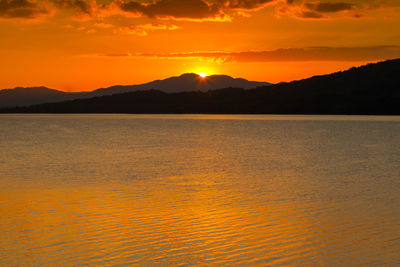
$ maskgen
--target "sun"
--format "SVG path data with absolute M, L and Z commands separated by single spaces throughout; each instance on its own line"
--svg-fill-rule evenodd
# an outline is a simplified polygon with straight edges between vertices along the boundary
M 204 78 L 208 76 L 208 73 L 203 72 L 199 72 L 197 73 L 200 77 Z

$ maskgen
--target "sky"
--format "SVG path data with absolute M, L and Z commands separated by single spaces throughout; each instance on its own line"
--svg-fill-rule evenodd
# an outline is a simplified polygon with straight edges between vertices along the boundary
M 197 73 L 222 74 L 254 80 L 274 83 L 295 80 L 342 70 L 372 62 L 400 57 L 400 0 L 153 0 L 0 0 L 0 88 L 12 88 L 18 86 L 44 86 L 65 91 L 86 91 L 119 84 L 137 84 L 192 72 Z

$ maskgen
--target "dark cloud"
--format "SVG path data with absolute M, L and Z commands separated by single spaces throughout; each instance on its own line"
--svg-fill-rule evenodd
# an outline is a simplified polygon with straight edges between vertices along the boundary
M 362 4 L 357 5 L 352 3 L 331 1 L 331 2 L 312 1 L 306 0 L 286 0 L 286 5 L 278 11 L 284 14 L 307 19 L 317 19 L 334 17 L 337 12 L 339 14 L 335 16 L 349 16 L 355 18 L 362 17 L 356 13 L 362 10 Z
M 137 13 L 150 17 L 162 18 L 167 17 L 178 18 L 200 19 L 221 17 L 222 15 L 219 10 L 215 5 L 208 5 L 205 1 L 201 0 L 187 0 L 183 1 L 179 0 L 161 0 L 150 4 L 144 4 L 133 1 L 124 3 L 120 6 L 122 10 L 130 12 Z
M 312 3 L 307 3 L 305 4 L 308 9 L 313 11 L 322 13 L 337 12 L 348 10 L 352 10 L 356 6 L 353 4 L 342 2 L 337 2 L 339 3 L 333 2 L 310 2 Z
M 78 12 L 90 15 L 92 14 L 92 8 L 88 1 L 82 0 L 57 0 L 53 2 L 56 3 L 54 4 L 60 8 L 72 8 L 77 10 Z
M 26 0 L 0 0 L 0 18 L 19 18 L 30 19 L 38 17 L 44 14 L 48 13 L 49 12 L 45 9 L 40 7 L 37 3 L 28 1 Z
M 150 17 L 163 18 L 167 17 L 180 19 L 184 18 L 193 19 L 213 19 L 218 18 L 220 19 L 226 17 L 231 12 L 242 10 L 250 11 L 261 8 L 270 3 L 275 2 L 279 0 L 202 0 L 159 0 L 150 4 L 146 4 L 136 1 L 125 2 L 120 5 L 122 10 L 139 14 Z
M 292 49 L 281 49 L 270 51 L 244 52 L 231 53 L 223 52 L 214 52 L 174 54 L 143 54 L 142 56 L 158 57 L 163 58 L 204 58 L 219 62 L 229 62 L 233 61 L 238 62 L 277 62 L 310 61 L 371 61 L 389 59 L 400 58 L 400 46 L 376 46 L 374 47 L 316 47 Z
M 76 0 L 71 2 L 71 6 L 75 7 L 76 8 L 82 12 L 87 14 L 91 14 L 91 7 L 86 1 L 80 0 Z
M 322 18 L 323 18 L 323 15 L 317 12 L 311 11 L 305 10 L 307 11 L 302 11 L 299 16 L 303 18 L 317 19 Z
M 124 11 L 134 13 L 141 16 L 145 16 L 155 18 L 195 19 L 201 20 L 204 19 L 218 19 L 229 18 L 237 12 L 244 11 L 253 11 L 264 7 L 269 4 L 273 4 L 280 8 L 276 10 L 291 16 L 309 19 L 318 19 L 328 17 L 341 12 L 345 15 L 349 14 L 353 17 L 361 17 L 355 15 L 361 6 L 359 1 L 357 5 L 349 2 L 341 2 L 334 0 L 329 1 L 297 0 L 184 0 L 157 0 L 150 3 L 144 3 L 138 0 L 132 0 L 134 1 L 124 2 L 119 7 Z M 352 14 L 343 13 L 346 11 L 353 11 Z
M 365 10 L 371 10 L 384 7 L 399 6 L 398 1 L 394 0 L 280 0 L 108 0 L 107 2 L 101 0 L 0 0 L 0 18 L 34 18 L 47 13 L 63 9 L 73 9 L 79 15 L 88 15 L 94 17 L 98 16 L 103 17 L 123 13 L 125 16 L 128 12 L 138 16 L 160 19 L 200 20 L 218 20 L 223 21 L 230 20 L 236 15 L 240 14 L 249 15 L 251 11 L 255 11 L 271 4 L 276 7 L 276 11 L 282 14 L 299 18 L 310 19 L 316 19 L 346 16 L 356 18 L 362 17 Z M 41 7 L 47 4 L 46 8 Z
M 264 6 L 269 3 L 274 2 L 277 0 L 220 0 L 216 2 L 216 5 L 220 7 L 220 8 L 237 9 L 243 9 L 247 10 L 256 9 Z

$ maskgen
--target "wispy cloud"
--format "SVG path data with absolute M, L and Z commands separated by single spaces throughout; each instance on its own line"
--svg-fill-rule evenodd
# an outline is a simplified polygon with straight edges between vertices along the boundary
M 151 32 L 162 30 L 170 30 L 168 31 L 180 29 L 177 25 L 169 25 L 158 23 L 152 23 L 150 24 L 144 24 L 126 27 L 122 27 L 115 30 L 115 33 L 132 35 L 145 36 L 146 36 Z
M 270 51 L 229 52 L 204 52 L 182 53 L 160 54 L 140 54 L 139 56 L 145 57 L 166 58 L 193 58 L 206 59 L 218 62 L 274 62 L 285 61 L 289 62 L 298 61 L 371 61 L 387 59 L 400 58 L 400 46 L 376 46 L 372 47 L 315 47 L 303 48 L 281 49 Z

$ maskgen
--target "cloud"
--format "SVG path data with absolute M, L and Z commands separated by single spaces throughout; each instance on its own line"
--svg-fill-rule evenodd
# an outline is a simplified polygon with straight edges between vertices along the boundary
M 137 14 L 153 18 L 164 18 L 187 19 L 223 19 L 224 15 L 220 11 L 215 5 L 210 5 L 202 0 L 187 0 L 183 1 L 179 0 L 161 0 L 151 4 L 147 4 L 139 3 L 134 1 L 126 2 L 121 4 L 121 9 L 127 12 L 131 12 Z
M 108 28 L 112 28 L 113 26 L 112 24 L 101 22 L 97 22 L 93 24 L 94 27 L 106 29 Z
M 393 12 L 398 12 L 398 8 L 400 7 L 400 1 L 394 0 L 395 1 L 387 0 L 281 0 L 280 2 L 276 2 L 276 14 L 280 16 L 284 15 L 301 19 L 330 19 L 351 18 L 356 19 L 374 16 L 374 14 L 385 12 L 389 12 L 387 16 L 392 16 Z
M 124 2 L 119 6 L 123 11 L 130 12 L 139 16 L 146 16 L 152 18 L 186 19 L 191 20 L 210 20 L 229 21 L 232 13 L 244 11 L 253 11 L 264 7 L 268 4 L 275 2 L 279 2 L 279 0 L 202 0 L 159 0 L 149 4 L 133 1 Z
M 341 12 L 339 11 L 351 10 L 355 8 L 355 5 L 353 4 L 342 2 L 335 3 L 327 2 L 309 2 L 311 3 L 306 3 L 305 5 L 308 9 L 317 12 L 324 13 Z
M 55 3 L 54 4 L 60 8 L 72 8 L 83 14 L 91 15 L 93 10 L 92 9 L 92 3 L 84 0 L 57 0 L 53 2 Z
M 332 2 L 310 1 L 298 1 L 288 0 L 284 6 L 278 9 L 279 13 L 288 15 L 299 18 L 308 19 L 317 19 L 337 17 L 349 17 L 358 18 L 360 17 L 359 12 L 361 12 L 364 6 L 360 4 L 358 5 L 353 3 L 343 2 Z
M 26 0 L 0 0 L 0 18 L 11 19 L 19 18 L 20 19 L 33 19 L 49 13 L 47 9 L 41 6 L 37 3 Z
M 278 2 L 275 0 L 220 0 L 216 2 L 216 5 L 220 7 L 221 9 L 225 8 L 226 9 L 232 9 L 249 10 L 253 10 L 262 8 L 269 4 L 273 2 Z
M 111 1 L 110 3 L 106 4 L 98 2 L 95 0 L 51 0 L 56 10 L 61 11 L 66 9 L 73 10 L 72 19 L 80 21 L 97 20 L 101 20 L 106 17 L 109 17 L 113 15 L 120 14 L 121 12 L 116 1 L 119 0 Z M 71 13 L 66 13 L 70 16 L 71 16 Z
M 373 47 L 317 47 L 303 48 L 281 49 L 270 51 L 230 52 L 202 52 L 184 53 L 162 54 L 140 54 L 144 57 L 169 58 L 196 58 L 209 60 L 217 62 L 282 62 L 305 61 L 371 61 L 389 59 L 400 58 L 400 46 L 375 46 Z
M 276 14 L 289 16 L 302 19 L 322 19 L 344 17 L 360 18 L 366 13 L 370 13 L 376 10 L 400 6 L 400 2 L 396 0 L 279 0 L 145 0 L 33 0 L 0 0 L 0 18 L 16 19 L 25 18 L 35 18 L 45 14 L 49 14 L 67 9 L 74 10 L 74 14 L 66 12 L 67 16 L 71 16 L 75 19 L 88 20 L 95 20 L 116 15 L 153 18 L 155 20 L 163 20 L 167 19 L 195 21 L 231 21 L 234 17 L 239 15 L 251 17 L 252 13 L 269 6 L 275 6 Z
M 170 30 L 168 31 L 180 29 L 179 28 L 179 27 L 175 25 L 169 25 L 157 23 L 153 23 L 149 24 L 145 24 L 126 27 L 118 28 L 120 29 L 115 30 L 115 33 L 131 35 L 143 36 L 147 36 L 150 32 L 152 32 L 160 30 Z M 122 55 L 120 54 L 112 54 L 115 55 Z
M 384 7 L 398 6 L 395 1 L 391 2 L 388 0 L 368 0 L 364 1 L 358 0 L 277 0 L 176 0 L 155 0 L 149 3 L 137 0 L 130 0 L 132 1 L 121 2 L 119 6 L 122 11 L 132 14 L 136 16 L 163 19 L 192 20 L 208 20 L 231 21 L 235 15 L 241 15 L 250 16 L 252 12 L 262 9 L 268 6 L 275 6 L 278 15 L 288 15 L 296 18 L 309 19 L 317 19 L 343 17 L 347 17 L 358 18 L 362 17 L 361 13 L 367 10 L 373 10 Z

